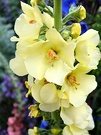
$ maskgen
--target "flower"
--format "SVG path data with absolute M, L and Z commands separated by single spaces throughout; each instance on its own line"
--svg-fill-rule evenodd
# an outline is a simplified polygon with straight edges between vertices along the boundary
M 88 29 L 88 28 L 87 24 L 83 21 L 81 23 L 80 21 L 81 29 L 81 35 L 87 31 Z
M 71 28 L 71 34 L 73 38 L 77 38 L 80 34 L 81 32 L 81 28 L 80 23 L 74 23 L 72 27 Z
M 97 31 L 92 29 L 89 30 L 80 36 L 79 36 L 77 40 L 76 51 L 76 58 L 78 62 L 82 64 L 82 65 L 87 67 L 91 69 L 96 69 L 99 61 L 101 57 L 101 55 L 98 47 L 97 46 L 99 42 L 99 36 Z
M 57 29 L 52 28 L 47 31 L 46 36 L 47 40 L 46 41 L 42 41 L 38 42 L 32 46 L 27 48 L 26 57 L 25 61 L 24 59 L 25 66 L 29 74 L 37 79 L 41 80 L 42 79 L 45 77 L 47 81 L 56 83 L 57 84 L 62 85 L 65 75 L 69 73 L 73 67 L 74 61 L 75 61 L 74 54 L 75 44 L 76 43 L 72 42 L 67 43 L 56 30 Z M 39 72 L 40 70 L 40 74 Z M 54 75 L 54 79 L 53 77 Z
M 30 0 L 31 5 L 34 6 L 37 2 L 37 4 L 40 3 L 40 0 Z
M 76 125 L 72 125 L 70 126 L 65 126 L 63 130 L 63 135 L 68 135 L 66 134 L 71 135 L 90 135 L 87 130 L 84 130 L 77 127 L 74 126 Z
M 49 112 L 51 112 L 57 110 L 59 107 L 59 103 L 58 94 L 56 86 L 52 83 L 49 83 L 43 79 L 43 80 L 40 81 L 36 80 L 31 89 L 31 93 L 33 97 L 36 101 L 40 103 L 39 108 L 44 111 Z
M 54 135 L 58 135 L 60 133 L 60 129 L 52 128 L 54 129 L 51 129 L 52 134 Z
M 40 31 L 42 26 L 43 26 L 43 23 L 48 27 L 50 28 L 54 26 L 54 20 L 48 13 L 44 13 L 43 11 L 43 15 L 40 11 L 36 3 L 33 7 L 32 7 L 22 2 L 21 1 L 21 6 L 24 13 L 21 14 L 17 19 L 15 23 L 15 26 L 14 27 L 16 34 L 20 37 L 18 38 L 14 36 L 11 39 L 11 41 L 22 41 L 22 39 L 25 43 L 25 41 L 29 43 L 30 44 L 34 42 L 34 40 L 38 38 L 39 34 Z
M 89 75 L 85 73 L 89 72 L 89 69 L 87 69 L 78 64 L 74 70 L 65 77 L 64 83 L 62 87 L 62 91 L 64 92 L 65 91 L 67 93 L 69 100 L 70 103 L 76 107 L 78 107 L 82 105 L 85 101 L 87 97 L 87 95 L 93 91 L 96 87 L 97 85 L 97 81 L 96 83 L 95 76 L 93 75 Z
M 62 0 L 62 9 L 63 13 L 68 14 L 69 13 L 69 9 L 71 6 L 72 5 L 76 6 L 76 4 L 77 0 Z
M 33 116 L 35 118 L 39 116 L 38 106 L 35 104 L 34 105 L 30 105 L 28 109 L 30 110 L 29 116 L 32 118 Z
M 61 108 L 61 110 L 60 115 L 65 124 L 69 126 L 74 126 L 80 129 L 83 129 L 90 130 L 94 128 L 94 124 L 92 116 L 92 109 L 85 103 L 79 107 L 75 108 L 75 107 L 71 105 L 69 108 Z
M 39 135 L 38 132 L 38 131 L 37 127 L 34 127 L 34 129 L 28 129 L 28 135 Z
M 48 122 L 44 120 L 41 120 L 40 128 L 45 129 L 48 127 Z
M 81 4 L 79 13 L 80 19 L 79 21 L 84 20 L 86 17 L 86 10 L 85 9 Z

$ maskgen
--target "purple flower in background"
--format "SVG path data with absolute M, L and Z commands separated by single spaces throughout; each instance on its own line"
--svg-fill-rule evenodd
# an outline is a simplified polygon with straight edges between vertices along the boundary
M 15 93 L 13 91 L 14 88 L 10 77 L 7 75 L 6 75 L 2 78 L 4 79 L 2 83 L 1 84 L 1 88 L 3 93 L 5 97 L 9 97 L 13 99 L 14 99 L 15 95 Z
M 0 135 L 8 135 L 7 132 L 7 130 L 3 129 L 0 125 Z
M 69 10 L 71 6 L 72 5 L 76 6 L 76 4 L 77 0 L 62 0 L 62 10 L 64 15 L 65 13 L 65 15 L 69 13 Z
M 101 6 L 101 0 L 98 0 L 98 1 Z
M 81 23 L 80 21 L 81 29 L 81 34 L 85 33 L 88 29 L 88 28 L 87 24 L 83 21 Z

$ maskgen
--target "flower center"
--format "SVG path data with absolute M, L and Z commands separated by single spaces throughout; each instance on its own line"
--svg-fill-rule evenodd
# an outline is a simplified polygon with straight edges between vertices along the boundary
M 29 23 L 32 24 L 36 23 L 36 21 L 34 20 L 30 20 Z
M 81 84 L 77 83 L 76 77 L 72 75 L 71 75 L 67 76 L 67 77 L 69 85 L 72 85 L 70 86 L 77 88 L 75 87 L 80 85 Z
M 50 59 L 49 62 L 50 64 L 54 59 L 58 61 L 59 59 L 58 54 L 57 56 L 57 52 L 53 51 L 55 50 L 49 49 L 48 52 L 48 58 Z

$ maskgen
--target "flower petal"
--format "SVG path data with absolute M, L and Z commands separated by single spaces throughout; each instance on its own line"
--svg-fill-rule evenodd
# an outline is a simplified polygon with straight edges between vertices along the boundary
M 55 85 L 51 83 L 47 83 L 49 84 L 45 84 L 42 88 L 40 92 L 40 97 L 42 102 L 46 104 L 50 104 L 56 102 L 58 99 L 57 90 Z
M 39 107 L 42 111 L 48 112 L 52 112 L 58 110 L 59 108 L 59 100 L 57 100 L 57 101 L 51 104 L 40 104 Z
M 21 57 L 17 55 L 14 59 L 10 60 L 10 67 L 14 73 L 18 75 L 19 76 L 23 76 L 27 74 L 28 74 L 28 73 L 25 66 L 24 61 Z
M 69 66 L 64 63 L 62 62 L 64 61 L 58 60 L 57 62 L 53 63 L 54 64 L 47 69 L 44 77 L 48 80 L 47 81 L 55 83 L 59 85 L 62 85 L 65 77 L 71 70 L 70 67 L 67 67 Z

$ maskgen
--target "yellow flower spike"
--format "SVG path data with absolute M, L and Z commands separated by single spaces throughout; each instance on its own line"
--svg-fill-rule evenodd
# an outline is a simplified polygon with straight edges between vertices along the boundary
M 34 5 L 40 3 L 40 0 L 31 0 L 30 2 L 33 7 Z
M 56 128 L 52 129 L 51 128 L 51 132 L 55 135 L 59 135 L 58 134 L 60 131 L 60 129 L 54 129 Z
M 78 23 L 74 23 L 72 27 L 71 28 L 71 34 L 73 38 L 77 38 L 81 33 L 81 25 Z
M 35 118 L 40 116 L 39 115 L 38 107 L 35 103 L 35 105 L 30 105 L 28 109 L 30 110 L 29 116 L 32 118 L 33 117 Z
M 79 14 L 81 19 L 80 21 L 86 18 L 86 11 L 84 7 L 82 6 L 80 6 L 80 10 Z

